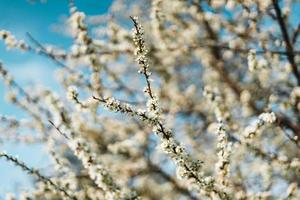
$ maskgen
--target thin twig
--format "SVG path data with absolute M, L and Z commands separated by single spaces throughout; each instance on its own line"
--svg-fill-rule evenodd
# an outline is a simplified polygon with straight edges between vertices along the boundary
M 69 140 L 70 138 L 67 134 L 61 131 L 59 127 L 54 124 L 51 120 L 48 120 L 48 121 L 60 134 L 64 137 Z
M 18 159 L 3 152 L 0 152 L 0 157 L 4 157 L 5 158 L 9 161 L 13 163 L 17 166 L 21 167 L 22 169 L 30 174 L 35 175 L 38 179 L 46 184 L 51 186 L 56 190 L 60 191 L 61 192 L 67 197 L 70 199 L 78 200 L 77 199 L 77 198 L 69 193 L 66 188 L 60 186 L 55 183 L 49 178 L 43 175 L 36 169 L 31 168 L 29 167 L 23 162 Z
M 286 45 L 287 57 L 290 64 L 291 64 L 292 70 L 297 80 L 298 86 L 300 86 L 300 75 L 298 70 L 297 65 L 294 58 L 295 57 L 294 50 L 294 49 L 290 40 L 290 39 L 286 25 L 282 15 L 282 12 L 279 6 L 278 1 L 279 0 L 272 0 L 276 15 L 276 19 L 278 23 L 284 40 Z

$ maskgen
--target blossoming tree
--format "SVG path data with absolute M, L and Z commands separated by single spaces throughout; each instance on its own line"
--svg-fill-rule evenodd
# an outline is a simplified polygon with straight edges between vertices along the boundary
M 114 199 L 274 199 L 299 199 L 300 169 L 300 54 L 299 46 L 300 18 L 297 12 L 298 0 L 241 0 L 147 0 L 137 1 L 115 0 L 109 13 L 101 16 L 87 16 L 70 0 L 70 13 L 67 32 L 74 38 L 71 48 L 65 49 L 42 44 L 28 33 L 31 43 L 27 43 L 14 37 L 9 31 L 0 30 L 0 37 L 9 49 L 13 48 L 47 57 L 58 65 L 57 78 L 65 93 L 61 94 L 48 88 L 39 87 L 33 90 L 19 85 L 6 68 L 4 63 L 0 63 L 0 73 L 9 90 L 7 100 L 27 113 L 27 119 L 19 119 L 12 116 L 1 116 L 1 139 L 27 143 L 42 142 L 49 153 L 55 170 L 48 176 L 37 166 L 30 166 L 5 151 L 0 152 L 0 156 L 35 177 L 33 192 L 21 194 L 22 199 Z M 19 135 L 25 128 L 35 134 Z

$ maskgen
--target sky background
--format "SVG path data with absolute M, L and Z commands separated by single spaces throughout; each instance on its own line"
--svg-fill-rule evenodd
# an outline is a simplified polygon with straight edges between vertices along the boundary
M 53 26 L 62 22 L 62 19 L 69 15 L 68 0 L 50 0 L 46 3 L 42 3 L 38 2 L 34 3 L 24 0 L 0 0 L 0 30 L 4 29 L 13 33 L 17 39 L 22 39 L 27 40 L 26 36 L 26 32 L 30 33 L 39 41 L 44 44 L 53 44 L 62 47 L 68 47 L 71 43 L 72 39 L 53 31 Z M 58 86 L 54 77 L 54 72 L 57 67 L 49 59 L 29 53 L 23 53 L 18 50 L 7 50 L 2 40 L 0 42 L 0 60 L 13 76 L 16 81 L 22 86 L 28 86 L 34 84 L 41 84 L 49 88 L 57 88 Z M 11 155 L 17 156 L 31 167 L 42 169 L 48 166 L 49 162 L 46 153 L 43 149 L 42 145 L 32 145 L 17 143 L 8 143 L 0 144 L 0 151 L 4 150 Z M 0 200 L 4 199 L 5 194 L 9 192 L 16 192 L 21 189 L 30 188 L 30 183 L 31 177 L 18 168 L 2 159 L 0 159 Z M 98 1 L 92 0 L 75 0 L 75 4 L 79 10 L 83 11 L 88 15 L 94 15 L 106 13 L 113 0 L 102 0 Z M 1 79 L 0 84 L 0 115 L 14 116 L 21 119 L 24 116 L 21 111 L 14 106 L 5 102 L 4 97 L 6 89 Z

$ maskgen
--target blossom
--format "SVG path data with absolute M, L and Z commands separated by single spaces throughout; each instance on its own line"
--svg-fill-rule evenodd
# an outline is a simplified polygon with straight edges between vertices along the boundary
M 36 41 L 29 45 L 6 30 L 0 31 L 0 39 L 8 48 L 19 49 L 48 58 L 61 68 L 55 71 L 62 90 L 56 91 L 33 84 L 28 87 L 10 74 L 11 64 L 6 68 L 0 62 L 0 75 L 5 85 L 4 93 L 8 100 L 22 112 L 23 119 L 13 116 L 0 115 L 0 142 L 36 143 L 42 143 L 49 157 L 49 166 L 40 171 L 38 166 L 30 167 L 19 158 L 0 152 L 0 159 L 5 159 L 37 179 L 31 190 L 25 192 L 21 199 L 109 199 L 113 200 L 154 199 L 262 199 L 273 198 L 300 199 L 298 185 L 300 162 L 297 157 L 299 150 L 300 75 L 297 65 L 300 61 L 297 30 L 288 16 L 293 16 L 293 1 L 256 1 L 212 0 L 207 2 L 174 0 L 131 1 L 115 0 L 109 13 L 90 16 L 76 8 L 75 1 L 71 1 L 67 26 L 59 30 L 70 34 L 74 39 L 63 49 Z M 257 190 L 257 182 L 262 190 Z
M 76 87 L 74 86 L 69 86 L 67 92 L 67 97 L 69 100 L 73 100 L 78 97 L 78 91 Z
M 9 102 L 16 102 L 17 100 L 17 94 L 16 93 L 11 91 L 12 92 L 7 93 L 6 96 L 6 100 Z
M 80 28 L 84 28 L 85 27 L 84 22 L 85 17 L 86 17 L 84 13 L 83 12 L 79 12 L 77 11 L 73 13 L 69 19 L 69 22 L 72 28 L 76 30 Z
M 4 40 L 4 41 L 6 45 L 9 49 L 16 48 L 20 49 L 21 50 L 25 51 L 29 49 L 29 47 L 23 40 L 19 40 L 19 42 L 12 33 L 8 31 L 4 30 L 0 30 L 0 39 Z
M 250 72 L 252 72 L 257 68 L 258 64 L 258 62 L 256 58 L 256 51 L 253 49 L 251 49 L 248 54 L 248 67 Z
M 276 117 L 274 112 L 269 112 L 271 113 L 264 113 L 260 114 L 259 119 L 263 121 L 264 122 L 272 124 L 273 123 L 276 121 Z

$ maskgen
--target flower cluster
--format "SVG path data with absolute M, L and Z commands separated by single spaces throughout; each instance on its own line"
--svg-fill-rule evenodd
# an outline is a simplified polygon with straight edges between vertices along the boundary
M 78 138 L 70 141 L 70 145 L 75 154 L 78 158 L 78 159 L 82 161 L 83 166 L 88 170 L 89 175 L 94 181 L 96 185 L 100 188 L 104 190 L 105 196 L 108 199 L 121 199 L 121 192 L 119 186 L 118 187 L 109 173 L 99 160 L 100 159 L 96 159 L 96 156 L 91 153 L 88 149 L 86 144 L 84 143 L 82 139 Z
M 12 36 L 12 33 L 8 31 L 4 30 L 0 30 L 0 39 L 3 40 L 4 40 L 4 42 L 9 49 L 15 48 L 25 51 L 29 49 L 28 45 L 22 40 L 17 40 L 13 34 Z
M 6 85 L 11 86 L 13 81 L 12 77 L 8 72 L 3 66 L 1 62 L 0 63 L 0 74 L 2 78 L 3 78 Z
M 33 175 L 36 176 L 39 180 L 43 182 L 47 185 L 55 190 L 59 191 L 62 195 L 63 199 L 72 199 L 76 200 L 77 198 L 71 194 L 71 192 L 67 190 L 67 189 L 60 186 L 55 183 L 50 179 L 44 176 L 37 170 L 29 167 L 23 162 L 19 160 L 18 159 L 18 158 L 11 156 L 4 152 L 0 152 L 0 158 L 3 157 L 9 161 L 13 163 L 28 173 Z
M 77 11 L 75 7 L 72 7 L 71 9 L 71 13 L 72 13 L 70 18 L 69 19 L 70 26 L 75 33 L 75 36 L 78 42 L 81 43 L 85 44 L 88 43 L 89 39 L 87 33 L 87 28 L 85 24 L 84 25 L 85 14 L 82 12 Z
M 13 63 L 0 64 L 0 74 L 5 86 L 3 97 L 19 109 L 16 117 L 0 113 L 0 142 L 3 148 L 12 143 L 38 144 L 46 149 L 49 158 L 43 171 L 32 168 L 18 159 L 6 153 L 0 153 L 0 159 L 5 159 L 35 177 L 30 190 L 17 189 L 18 194 L 7 194 L 7 199 L 41 199 L 45 200 L 62 199 L 96 200 L 107 199 L 115 200 L 124 199 L 190 200 L 211 199 L 215 200 L 290 199 L 300 199 L 299 189 L 300 179 L 300 111 L 299 28 L 295 22 L 295 1 L 221 0 L 200 1 L 166 0 L 114 0 L 107 14 L 91 16 L 77 8 L 74 1 L 70 0 L 70 13 L 64 24 L 58 24 L 53 28 L 71 38 L 71 46 L 62 48 L 51 44 L 43 44 L 28 33 L 28 43 L 19 40 L 8 31 L 0 30 L 0 40 L 10 49 L 21 50 L 25 57 L 44 56 L 60 68 L 54 71 L 61 87 L 49 88 L 35 84 L 22 84 L 8 71 Z M 7 58 L 3 56 L 3 63 L 7 62 Z
M 73 100 L 77 98 L 78 96 L 78 91 L 76 87 L 74 86 L 69 86 L 67 92 L 67 97 L 69 100 Z
M 131 18 L 134 23 L 135 28 L 133 30 L 133 40 L 136 47 L 135 53 L 137 57 L 137 61 L 140 66 L 139 73 L 143 74 L 146 80 L 147 85 L 144 90 L 144 93 L 148 95 L 147 109 L 149 113 L 156 117 L 160 117 L 159 116 L 158 97 L 153 93 L 151 86 L 151 82 L 152 80 L 150 79 L 151 73 L 149 69 L 149 63 L 147 57 L 148 50 L 146 47 L 144 39 L 144 30 L 138 19 L 138 17 L 131 17 Z
M 254 137 L 262 126 L 266 124 L 271 124 L 275 122 L 276 121 L 276 117 L 274 113 L 272 112 L 268 113 L 264 113 L 260 114 L 257 121 L 252 125 L 247 126 L 245 129 L 243 134 L 245 138 L 250 138 Z
M 218 138 L 217 148 L 218 150 L 218 161 L 216 164 L 216 169 L 218 173 L 219 176 L 217 180 L 219 180 L 221 185 L 227 187 L 229 186 L 228 179 L 228 178 L 230 174 L 229 169 L 230 157 L 232 145 L 233 144 L 228 141 L 228 137 L 224 129 L 224 124 L 221 122 L 219 125 L 217 132 Z

